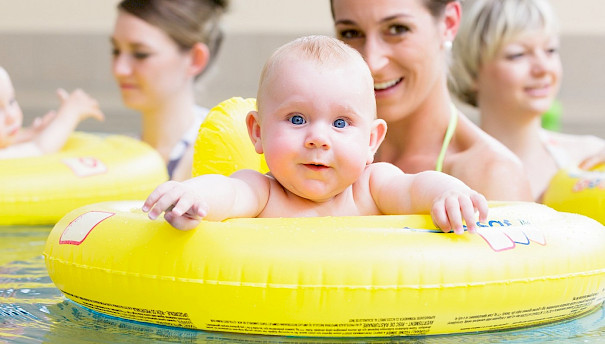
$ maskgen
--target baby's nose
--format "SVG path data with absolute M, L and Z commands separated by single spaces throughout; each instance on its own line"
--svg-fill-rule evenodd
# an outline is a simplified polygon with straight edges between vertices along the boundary
M 329 149 L 330 147 L 330 143 L 329 138 L 327 134 L 321 130 L 313 130 L 308 136 L 305 142 L 305 146 L 308 148 L 318 148 Z

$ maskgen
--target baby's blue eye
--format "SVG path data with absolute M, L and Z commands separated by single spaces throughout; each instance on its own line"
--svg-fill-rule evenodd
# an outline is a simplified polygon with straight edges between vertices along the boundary
M 305 123 L 305 119 L 302 116 L 298 115 L 293 115 L 295 116 L 290 117 L 290 122 L 293 124 L 297 125 L 301 125 Z
M 344 128 L 346 127 L 348 123 L 343 119 L 338 119 L 334 121 L 333 125 L 337 128 Z

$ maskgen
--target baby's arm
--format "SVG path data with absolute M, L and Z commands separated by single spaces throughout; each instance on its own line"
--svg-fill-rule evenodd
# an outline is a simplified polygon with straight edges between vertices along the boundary
M 188 230 L 197 227 L 203 217 L 207 220 L 220 221 L 227 218 L 242 217 L 256 217 L 264 208 L 268 199 L 270 183 L 267 177 L 255 171 L 249 170 L 236 171 L 231 177 L 214 174 L 203 175 L 181 182 L 171 181 L 161 184 L 150 194 L 143 206 L 143 211 L 147 212 L 150 219 L 154 220 L 163 212 L 167 222 L 177 229 Z
M 373 197 L 379 209 L 386 214 L 430 213 L 435 224 L 445 232 L 452 230 L 459 235 L 463 233 L 463 220 L 465 221 L 469 232 L 474 233 L 476 229 L 476 216 L 474 212 L 478 211 L 480 221 L 486 221 L 488 208 L 486 199 L 482 195 L 471 189 L 461 181 L 444 173 L 432 171 L 427 171 L 416 174 L 405 174 L 395 166 L 388 164 L 382 163 L 373 165 L 373 170 L 370 177 L 370 188 Z
M 61 102 L 60 108 L 52 116 L 48 116 L 47 121 L 41 121 L 34 130 L 36 130 L 37 134 L 32 141 L 40 150 L 41 154 L 52 153 L 61 149 L 65 143 L 68 137 L 76 128 L 79 122 L 89 117 L 99 120 L 103 120 L 104 116 L 99 107 L 97 101 L 78 88 L 70 94 L 61 88 L 57 92 Z
M 15 139 L 14 143 L 30 142 L 54 119 L 56 115 L 56 111 L 51 110 L 43 116 L 35 118 L 30 127 L 25 127 L 19 132 L 19 136 Z

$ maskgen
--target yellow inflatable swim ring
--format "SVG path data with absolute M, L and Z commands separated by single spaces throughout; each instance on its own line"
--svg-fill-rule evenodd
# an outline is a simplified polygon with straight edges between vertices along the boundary
M 549 187 L 545 193 L 543 203 L 559 211 L 572 212 L 588 216 L 605 224 L 605 165 L 601 165 L 590 171 L 577 169 L 571 170 L 561 170 L 552 179 Z
M 597 222 L 581 215 L 557 212 L 545 206 L 532 203 L 491 204 L 489 223 L 482 224 L 478 235 L 444 234 L 433 226 L 430 217 L 423 215 L 350 217 L 233 219 L 221 222 L 204 222 L 192 231 L 178 231 L 162 220 L 151 221 L 140 211 L 141 203 L 115 202 L 90 205 L 73 211 L 58 222 L 49 236 L 44 253 L 49 276 L 66 297 L 86 307 L 108 315 L 144 322 L 202 330 L 289 336 L 353 337 L 421 335 L 510 329 L 556 321 L 580 315 L 599 307 L 605 299 L 605 228 Z
M 62 150 L 57 153 L 38 157 L 0 160 L 0 225 L 43 224 L 53 224 L 70 211 L 84 205 L 97 202 L 113 200 L 145 199 L 156 186 L 167 179 L 166 168 L 161 158 L 152 148 L 136 139 L 118 135 L 102 136 L 77 132 L 68 139 Z
M 202 222 L 198 228 L 187 232 L 175 230 L 162 219 L 151 221 L 140 211 L 141 203 L 115 202 L 90 205 L 73 211 L 58 222 L 49 236 L 44 252 L 48 273 L 56 285 L 70 300 L 108 315 L 156 324 L 214 331 L 290 336 L 333 337 L 365 337 L 440 334 L 510 329 L 556 321 L 580 315 L 599 307 L 605 299 L 605 228 L 597 222 L 584 216 L 557 212 L 545 206 L 532 203 L 491 203 L 489 222 L 480 224 L 478 235 L 445 234 L 435 228 L 428 215 L 346 217 L 232 219 L 221 222 Z M 197 149 L 197 173 L 230 173 L 229 155 L 242 154 L 237 145 L 250 146 L 250 168 L 261 169 L 263 165 L 247 140 L 247 131 L 240 131 L 241 138 L 225 138 L 219 144 L 200 134 L 196 146 L 225 155 L 217 159 Z M 229 119 L 243 122 L 246 114 L 253 106 L 250 100 L 230 99 L 211 111 L 206 121 L 220 121 L 228 128 Z M 218 128 L 219 124 L 204 122 L 201 133 L 207 128 Z M 217 161 L 221 163 L 219 168 L 208 166 Z

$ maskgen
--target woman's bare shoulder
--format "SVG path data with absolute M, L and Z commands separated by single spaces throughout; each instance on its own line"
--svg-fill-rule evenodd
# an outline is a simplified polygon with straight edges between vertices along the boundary
M 484 194 L 488 199 L 509 200 L 531 200 L 529 185 L 522 163 L 519 158 L 501 143 L 481 130 L 469 120 L 461 117 L 461 130 L 458 138 L 461 149 L 450 157 L 446 157 L 445 172 L 460 179 L 472 188 Z
M 466 117 L 461 115 L 460 118 L 459 131 L 456 138 L 460 144 L 460 149 L 456 156 L 465 163 L 479 159 L 485 163 L 490 161 L 497 162 L 511 162 L 521 163 L 514 153 L 508 149 L 505 145 L 500 142 L 486 133 Z

